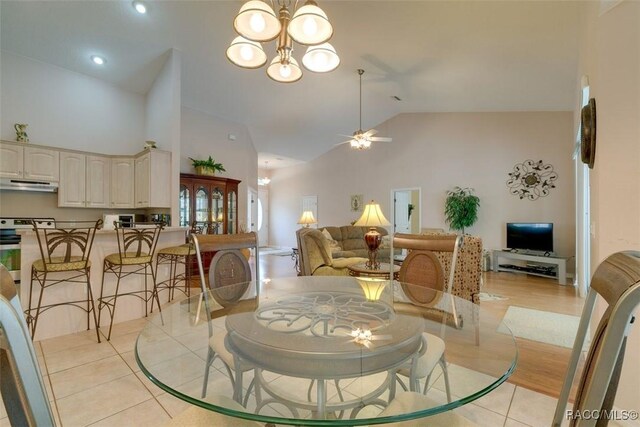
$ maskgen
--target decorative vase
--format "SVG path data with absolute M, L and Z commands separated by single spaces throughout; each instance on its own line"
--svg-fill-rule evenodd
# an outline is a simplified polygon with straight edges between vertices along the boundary
M 196 167 L 195 168 L 196 174 L 198 175 L 215 176 L 215 170 L 204 166 L 198 166 Z

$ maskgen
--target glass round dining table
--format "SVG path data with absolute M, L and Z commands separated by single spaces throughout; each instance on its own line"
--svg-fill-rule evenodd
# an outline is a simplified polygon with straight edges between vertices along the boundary
M 428 417 L 469 403 L 489 393 L 509 378 L 517 363 L 517 348 L 509 329 L 481 306 L 455 296 L 426 288 L 378 278 L 300 276 L 265 280 L 255 290 L 255 282 L 219 286 L 202 294 L 170 304 L 151 317 L 135 343 L 136 359 L 143 373 L 156 385 L 173 396 L 200 407 L 230 416 L 267 423 L 297 425 L 372 425 Z M 425 393 L 431 403 L 391 413 L 383 411 L 399 392 L 404 390 Z

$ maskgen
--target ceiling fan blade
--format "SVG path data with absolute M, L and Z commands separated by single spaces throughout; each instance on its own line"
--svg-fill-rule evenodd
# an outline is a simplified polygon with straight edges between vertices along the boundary
M 346 140 L 348 141 L 344 141 L 333 145 L 333 147 L 339 146 L 345 144 L 351 143 L 352 140 Z
M 378 133 L 379 132 L 375 129 L 371 129 L 367 131 L 363 134 L 366 136 L 372 136 Z
M 388 137 L 371 137 L 370 140 L 374 142 L 392 142 L 392 138 Z

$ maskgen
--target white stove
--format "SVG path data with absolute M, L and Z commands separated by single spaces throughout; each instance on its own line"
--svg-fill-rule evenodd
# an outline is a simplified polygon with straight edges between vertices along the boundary
M 16 231 L 20 229 L 33 229 L 32 221 L 36 221 L 39 228 L 55 228 L 55 219 L 51 218 L 37 218 L 15 217 L 2 217 L 0 220 L 0 261 L 9 271 L 11 275 L 18 284 L 20 280 L 20 236 Z

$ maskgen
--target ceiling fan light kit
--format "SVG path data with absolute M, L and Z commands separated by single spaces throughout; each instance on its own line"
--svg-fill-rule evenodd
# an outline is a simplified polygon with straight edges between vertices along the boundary
M 276 82 L 291 83 L 299 80 L 302 76 L 302 70 L 293 56 L 293 41 L 309 47 L 302 60 L 304 67 L 313 72 L 321 73 L 333 71 L 339 65 L 340 60 L 334 47 L 327 42 L 333 34 L 333 28 L 323 10 L 312 0 L 307 0 L 304 5 L 298 8 L 298 0 L 293 5 L 294 14 L 292 19 L 289 9 L 290 0 L 276 0 L 280 8 L 277 17 L 274 11 L 274 0 L 270 4 L 261 0 L 251 0 L 243 4 L 234 21 L 234 28 L 240 36 L 235 38 L 226 52 L 227 58 L 234 64 L 240 67 L 252 69 L 259 68 L 267 62 L 267 56 L 260 43 L 277 39 L 276 54 L 267 69 L 267 75 Z
M 353 139 L 337 144 L 338 145 L 349 143 L 351 148 L 357 150 L 365 150 L 370 148 L 372 142 L 391 142 L 393 138 L 383 137 L 374 137 L 373 135 L 377 134 L 377 130 L 371 129 L 365 132 L 362 129 L 362 76 L 364 73 L 364 69 L 358 69 L 357 71 L 359 75 L 359 92 L 360 96 L 359 103 L 359 129 L 353 133 L 352 138 Z

